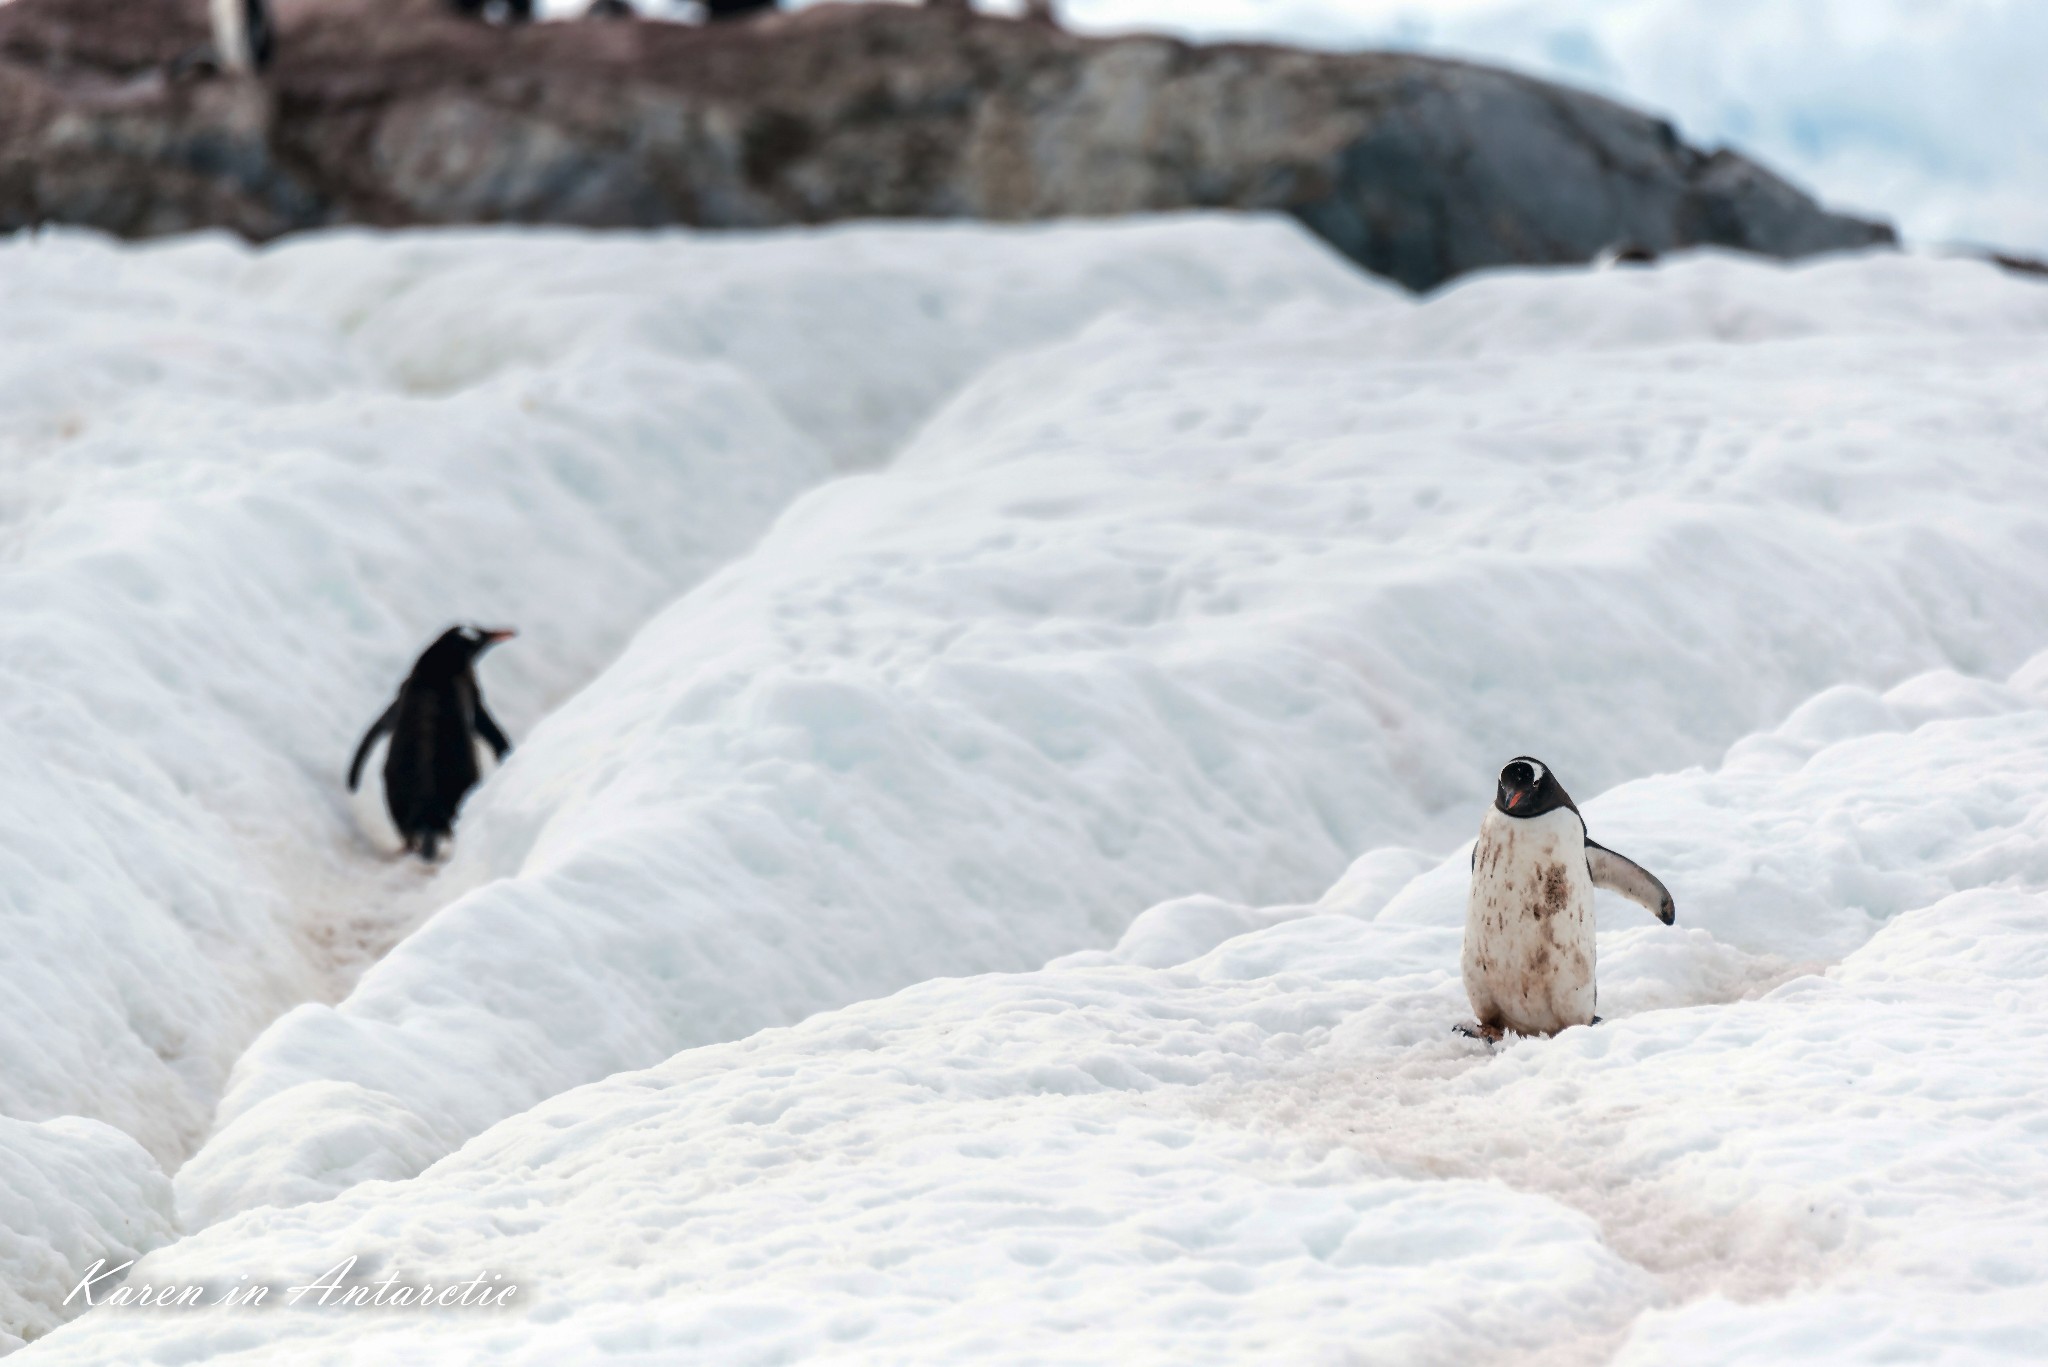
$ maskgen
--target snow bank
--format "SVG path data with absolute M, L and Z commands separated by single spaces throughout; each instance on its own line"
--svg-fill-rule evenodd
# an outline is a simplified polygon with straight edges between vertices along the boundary
M 2048 699 L 2034 690 L 2048 655 L 2010 688 L 1936 674 L 1878 695 L 1834 691 L 1733 753 L 1727 765 L 1633 784 L 1586 804 L 1594 830 L 1625 832 L 1678 895 L 1679 926 L 1634 922 L 1601 934 L 1602 1026 L 1490 1050 L 1448 1029 L 1464 1013 L 1456 929 L 1328 914 L 1301 915 L 1162 968 L 1086 954 L 1031 974 L 939 981 L 569 1092 L 495 1128 L 409 1183 L 369 1183 L 325 1204 L 249 1212 L 148 1260 L 138 1272 L 160 1282 L 252 1277 L 301 1286 L 354 1254 L 356 1280 L 441 1283 L 500 1273 L 520 1288 L 507 1312 L 104 1314 L 60 1331 L 34 1362 L 697 1361 L 1470 1362 L 1750 1363 L 2023 1360 L 2048 1331 L 2048 1269 L 2039 1258 L 2040 1131 L 2048 1122 L 2048 864 Z M 1726 828 L 1697 818 L 1726 809 L 1761 853 L 1741 879 Z M 1228 935 L 1214 908 L 1190 901 L 1137 922 L 1200 921 Z M 1819 936 L 1847 955 L 1825 974 L 1798 966 Z
M 944 974 L 1018 969 L 1117 940 L 1136 908 L 1190 892 L 1253 907 L 1311 900 L 1361 848 L 1455 846 L 1504 755 L 1539 752 L 1584 794 L 1705 759 L 1833 683 L 1885 685 L 1934 666 L 2004 674 L 2025 658 L 2048 615 L 2048 404 L 2035 381 L 2048 344 L 2048 294 L 1979 266 L 1880 256 L 1791 269 L 1710 256 L 1651 272 L 1533 273 L 1478 280 L 1418 305 L 1376 293 L 1236 315 L 1109 318 L 1070 342 L 993 365 L 927 424 L 886 472 L 837 482 L 801 498 L 752 553 L 673 605 L 599 679 L 540 726 L 472 811 L 469 840 L 446 880 L 474 888 L 376 967 L 340 1007 L 307 1005 L 279 1022 L 240 1060 L 212 1145 L 180 1177 L 181 1208 L 193 1222 L 407 1172 L 443 1148 L 574 1084 Z
M 0 1009 L 0 1114 L 34 1120 L 72 1112 L 118 1125 L 169 1168 L 200 1142 L 231 1063 L 262 1026 L 295 1003 L 340 997 L 361 967 L 447 894 L 413 866 L 383 866 L 349 834 L 340 778 L 354 744 L 424 642 L 451 620 L 513 621 L 526 633 L 483 666 L 492 703 L 515 736 L 598 669 L 657 606 L 748 545 L 801 488 L 875 455 L 989 357 L 1067 335 L 1110 308 L 1197 308 L 1208 318 L 1297 296 L 1350 300 L 1376 292 L 1289 226 L 1196 219 L 1040 230 L 869 228 L 753 238 L 506 233 L 320 236 L 257 252 L 214 239 L 137 249 L 68 233 L 15 239 L 0 249 L 0 465 L 0 836 L 0 932 L 10 970 Z M 346 1124 L 321 1127 L 305 1166 L 393 1176 L 384 1150 L 407 1141 L 403 1118 L 378 1127 L 375 1153 L 351 1151 Z M 439 1131 L 403 1152 L 408 1173 L 454 1141 Z M 377 1098 L 352 1098 L 344 1110 L 378 1120 Z
M 82 1279 L 121 1265 L 171 1240 L 174 1234 L 172 1187 L 160 1168 L 131 1138 L 104 1124 L 74 1116 L 35 1125 L 0 1117 L 0 1355 L 18 1348 L 86 1309 L 80 1299 L 64 1304 Z

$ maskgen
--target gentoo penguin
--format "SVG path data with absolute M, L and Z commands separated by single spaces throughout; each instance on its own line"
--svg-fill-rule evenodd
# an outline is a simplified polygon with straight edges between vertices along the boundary
M 1606 888 L 1639 903 L 1668 925 L 1675 920 L 1675 906 L 1666 886 L 1640 866 L 1591 840 L 1576 805 L 1544 764 L 1527 756 L 1515 758 L 1501 771 L 1494 804 L 1486 813 L 1474 852 L 1463 952 L 1463 978 L 1478 1024 L 1465 1030 L 1497 1041 L 1505 1031 L 1547 1036 L 1574 1025 L 1592 1024 L 1596 1019 L 1594 888 Z
M 530 22 L 534 16 L 534 0 L 449 0 L 451 7 L 462 17 L 481 19 L 494 24 Z
M 357 792 L 365 765 L 386 736 L 390 739 L 378 757 L 382 771 L 384 806 L 396 843 L 430 861 L 436 858 L 440 843 L 449 839 L 460 802 L 482 776 L 485 746 L 490 762 L 500 761 L 512 746 L 484 705 L 473 668 L 477 656 L 516 633 L 465 626 L 447 629 L 419 658 L 391 705 L 363 737 L 348 772 L 348 790 Z M 364 824 L 374 840 L 379 833 L 371 818 Z
M 1604 270 L 1624 266 L 1644 266 L 1657 264 L 1659 258 L 1657 252 L 1636 242 L 1624 240 L 1610 245 L 1597 254 L 1594 260 L 1594 268 Z
M 268 0 L 210 0 L 210 16 L 218 62 L 226 70 L 244 73 L 258 72 L 269 66 L 275 47 L 274 27 Z

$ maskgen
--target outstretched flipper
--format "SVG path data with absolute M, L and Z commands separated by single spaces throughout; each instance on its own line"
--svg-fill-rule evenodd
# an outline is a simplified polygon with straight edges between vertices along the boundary
M 348 770 L 347 786 L 350 792 L 356 791 L 359 785 L 361 772 L 370 750 L 379 737 L 391 731 L 394 726 L 400 703 L 395 699 L 384 714 L 375 722 L 364 736 Z
M 474 713 L 474 727 L 476 732 L 492 749 L 497 760 L 501 762 L 512 747 L 511 743 L 485 708 L 479 698 Z
M 1668 925 L 1675 922 L 1675 904 L 1669 891 L 1659 879 L 1629 859 L 1596 843 L 1588 837 L 1585 842 L 1589 873 L 1593 886 L 1615 892 L 1642 906 Z

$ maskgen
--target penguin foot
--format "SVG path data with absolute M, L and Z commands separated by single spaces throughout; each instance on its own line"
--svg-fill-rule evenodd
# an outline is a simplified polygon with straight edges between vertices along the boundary
M 435 865 L 442 862 L 443 852 L 441 842 L 449 837 L 440 833 L 431 832 L 407 838 L 404 853 L 416 856 L 427 865 Z
M 1454 1025 L 1454 1033 L 1473 1039 L 1480 1040 L 1490 1043 L 1498 1043 L 1504 1038 L 1505 1032 L 1501 1027 L 1491 1027 L 1475 1022 L 1466 1022 Z

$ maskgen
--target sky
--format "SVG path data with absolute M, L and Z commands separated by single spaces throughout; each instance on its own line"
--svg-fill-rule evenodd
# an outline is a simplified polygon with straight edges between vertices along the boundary
M 1833 206 L 1888 217 L 1920 244 L 1972 243 L 2048 253 L 2048 97 L 2041 94 L 2041 71 L 2048 62 L 2048 0 L 1059 0 L 1069 26 L 1093 33 L 1153 28 L 1199 39 L 1258 38 L 1342 49 L 1391 46 L 1484 59 L 1594 90 L 1671 118 L 1695 144 L 1736 146 L 1795 179 Z M 980 0 L 990 10 L 1011 8 L 1015 0 Z

